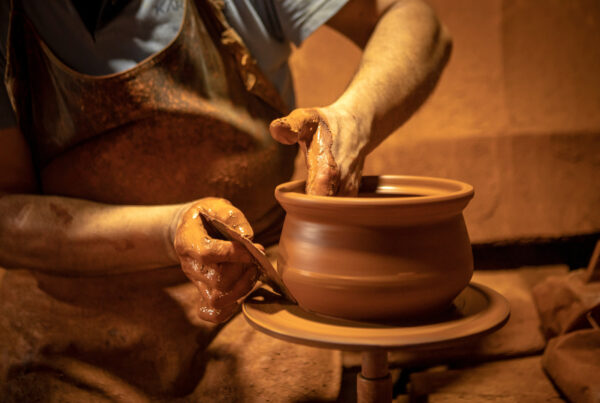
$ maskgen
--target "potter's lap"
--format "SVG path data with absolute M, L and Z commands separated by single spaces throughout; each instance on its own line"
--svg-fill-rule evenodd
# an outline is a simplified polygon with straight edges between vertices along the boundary
M 181 283 L 164 284 L 169 274 L 156 275 L 162 280 L 126 276 L 112 288 L 102 290 L 97 287 L 110 285 L 109 279 L 70 279 L 59 293 L 57 279 L 23 270 L 0 270 L 0 352 L 5 359 L 2 368 L 3 396 L 11 401 L 22 401 L 40 398 L 44 401 L 106 401 L 117 396 L 140 400 L 160 394 L 167 400 L 226 401 L 262 401 L 335 400 L 339 391 L 341 378 L 341 356 L 339 351 L 320 349 L 288 343 L 258 332 L 249 326 L 241 314 L 234 317 L 219 332 L 194 318 L 194 285 Z
M 56 370 L 63 372 L 73 371 L 72 378 L 84 377 L 82 383 L 94 388 L 103 381 L 102 377 L 85 375 L 82 365 L 103 368 L 124 383 L 148 390 L 152 393 L 167 393 L 182 381 L 182 371 L 189 367 L 200 346 L 209 342 L 217 331 L 214 326 L 198 319 L 195 314 L 197 294 L 192 284 L 180 281 L 181 275 L 178 271 L 164 270 L 142 275 L 128 275 L 94 278 L 63 278 L 22 270 L 2 270 L 0 285 L 0 354 L 6 358 L 2 363 L 0 377 L 18 378 L 31 371 L 31 367 L 68 360 L 74 361 Z

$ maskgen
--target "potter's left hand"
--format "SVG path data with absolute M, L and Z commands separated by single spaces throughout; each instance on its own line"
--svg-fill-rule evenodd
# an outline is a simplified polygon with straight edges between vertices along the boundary
M 348 111 L 332 106 L 320 108 L 303 108 L 294 110 L 287 116 L 273 121 L 270 126 L 271 135 L 278 141 L 284 144 L 290 144 L 299 143 L 304 153 L 308 171 L 306 194 L 334 196 L 335 195 L 357 195 L 366 152 L 364 151 L 368 136 L 367 130 L 361 127 L 360 121 Z

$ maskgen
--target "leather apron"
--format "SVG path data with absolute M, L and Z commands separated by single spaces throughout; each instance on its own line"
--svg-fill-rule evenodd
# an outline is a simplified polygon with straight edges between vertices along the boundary
M 155 204 L 184 202 L 207 196 L 225 197 L 245 213 L 263 243 L 282 217 L 272 195 L 274 186 L 292 176 L 294 149 L 275 144 L 267 130 L 268 122 L 286 110 L 216 6 L 199 0 L 196 4 L 188 0 L 180 32 L 168 47 L 126 72 L 98 77 L 78 73 L 61 62 L 41 39 L 16 2 L 11 12 L 5 82 L 19 124 L 31 148 L 42 192 L 118 204 Z M 285 343 L 252 331 L 239 315 L 223 327 L 204 322 L 196 316 L 197 291 L 176 267 L 136 273 L 98 277 L 62 277 L 26 270 L 0 270 L 0 401 L 58 401 L 62 402 L 123 401 L 263 401 L 267 398 L 283 401 L 335 398 L 339 387 L 340 365 L 338 353 Z
M 281 219 L 282 213 L 273 196 L 274 186 L 291 178 L 296 148 L 282 145 L 273 140 L 268 131 L 270 121 L 286 112 L 286 107 L 274 88 L 263 76 L 233 30 L 228 27 L 218 7 L 205 0 L 198 0 L 200 7 L 187 7 L 179 33 L 166 48 L 127 71 L 105 76 L 92 76 L 76 72 L 59 60 L 39 36 L 16 0 L 10 21 L 5 82 L 20 127 L 30 146 L 39 177 L 42 193 L 75 197 L 113 204 L 169 204 L 189 201 L 208 196 L 222 197 L 229 200 L 244 213 L 252 225 L 258 241 Z

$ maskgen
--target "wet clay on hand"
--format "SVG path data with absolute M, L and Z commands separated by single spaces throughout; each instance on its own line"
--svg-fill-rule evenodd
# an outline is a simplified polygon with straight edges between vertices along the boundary
M 281 143 L 290 144 L 299 143 L 305 156 L 308 172 L 305 190 L 307 194 L 330 196 L 336 195 L 340 184 L 340 171 L 332 153 L 333 135 L 324 116 L 314 109 L 297 109 L 286 117 L 273 121 L 270 126 L 272 136 Z
M 258 277 L 257 270 L 248 252 L 241 244 L 215 238 L 208 232 L 203 220 L 203 215 L 208 215 L 226 223 L 242 235 L 250 239 L 253 237 L 253 230 L 243 214 L 227 200 L 218 198 L 204 198 L 195 203 L 184 212 L 177 227 L 174 242 L 175 250 L 180 260 L 182 269 L 186 275 L 199 290 L 201 299 L 198 313 L 202 319 L 213 322 L 222 322 L 230 318 L 237 310 L 239 306 L 237 301 L 251 291 Z

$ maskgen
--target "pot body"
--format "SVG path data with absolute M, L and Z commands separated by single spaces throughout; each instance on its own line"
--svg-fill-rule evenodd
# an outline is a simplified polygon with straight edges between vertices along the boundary
M 364 177 L 359 197 L 330 197 L 305 195 L 303 181 L 290 182 L 276 187 L 276 198 L 287 212 L 279 246 L 278 269 L 284 282 L 301 307 L 307 310 L 325 315 L 358 320 L 392 320 L 413 318 L 433 314 L 448 307 L 452 301 L 469 283 L 473 269 L 472 251 L 462 212 L 473 195 L 472 187 L 461 182 L 437 178 L 402 176 Z

